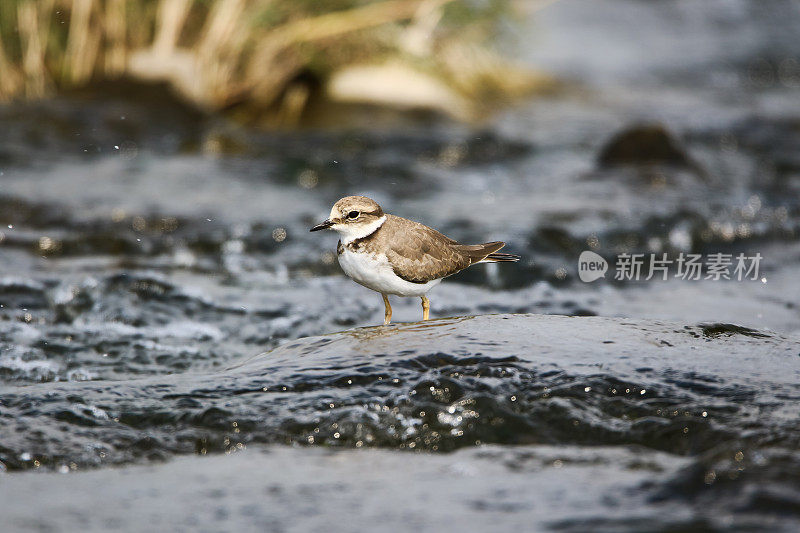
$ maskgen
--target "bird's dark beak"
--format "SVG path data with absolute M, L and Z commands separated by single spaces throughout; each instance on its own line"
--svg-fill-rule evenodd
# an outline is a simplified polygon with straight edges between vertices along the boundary
M 309 230 L 311 232 L 317 231 L 329 228 L 330 227 L 335 223 L 329 219 L 326 220 L 316 225 Z

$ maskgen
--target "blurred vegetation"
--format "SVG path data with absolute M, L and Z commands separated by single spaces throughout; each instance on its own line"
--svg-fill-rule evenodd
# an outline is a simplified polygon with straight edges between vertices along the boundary
M 41 98 L 67 88 L 87 86 L 96 81 L 128 78 L 140 81 L 166 81 L 190 101 L 209 111 L 232 111 L 252 119 L 281 124 L 295 123 L 315 90 L 352 66 L 381 67 L 357 71 L 333 90 L 334 97 L 376 99 L 377 103 L 415 105 L 414 92 L 418 85 L 418 103 L 466 119 L 482 113 L 489 106 L 548 84 L 549 80 L 503 60 L 489 47 L 493 38 L 515 15 L 512 0 L 1 0 L 0 5 L 0 101 Z M 406 94 L 394 96 L 390 89 L 406 83 Z M 359 87 L 372 86 L 363 94 Z

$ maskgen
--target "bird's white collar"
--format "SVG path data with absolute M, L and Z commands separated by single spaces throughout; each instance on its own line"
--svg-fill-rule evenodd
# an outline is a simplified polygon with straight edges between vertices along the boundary
M 385 222 L 387 218 L 385 215 L 380 218 L 368 224 L 360 225 L 356 227 L 346 224 L 337 224 L 332 228 L 340 234 L 342 243 L 346 245 L 355 240 L 364 238 L 372 234 L 380 228 Z

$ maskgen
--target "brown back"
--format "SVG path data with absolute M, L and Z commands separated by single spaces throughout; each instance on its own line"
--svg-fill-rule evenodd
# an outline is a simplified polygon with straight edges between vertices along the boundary
M 408 282 L 423 283 L 451 275 L 484 259 L 504 246 L 503 242 L 496 242 L 474 245 L 466 245 L 460 244 L 437 231 L 422 224 L 403 218 L 387 214 L 387 221 L 373 234 L 350 244 L 352 248 L 362 248 L 374 252 L 383 251 L 393 266 L 395 274 Z

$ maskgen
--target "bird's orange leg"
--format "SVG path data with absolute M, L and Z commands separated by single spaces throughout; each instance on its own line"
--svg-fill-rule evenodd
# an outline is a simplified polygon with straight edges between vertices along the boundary
M 392 309 L 390 303 L 386 294 L 382 294 L 383 299 L 385 307 L 385 316 L 384 325 L 389 325 L 391 320 L 392 314 Z
M 429 315 L 430 305 L 429 299 L 424 295 L 422 297 L 421 295 L 423 314 L 423 321 L 425 321 L 429 319 Z

